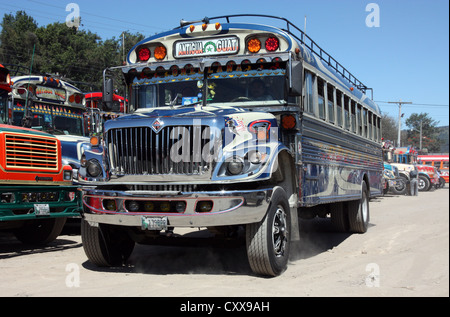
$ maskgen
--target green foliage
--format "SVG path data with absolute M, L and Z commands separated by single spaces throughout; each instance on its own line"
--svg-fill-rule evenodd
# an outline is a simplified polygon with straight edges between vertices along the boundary
M 32 67 L 32 73 L 58 74 L 62 79 L 70 81 L 84 91 L 97 91 L 101 90 L 102 74 L 103 70 L 108 67 L 121 65 L 124 57 L 136 43 L 145 37 L 140 33 L 132 34 L 126 31 L 123 37 L 108 39 L 103 41 L 97 34 L 87 31 L 67 27 L 65 23 L 55 23 L 39 27 L 33 18 L 29 16 L 23 11 L 18 11 L 15 15 L 5 14 L 1 23 L 0 42 L 0 64 L 13 64 L 23 66 L 22 70 L 28 70 Z M 33 64 L 31 65 L 33 50 L 35 55 Z M 122 46 L 123 38 L 125 39 L 125 50 Z
M 408 128 L 407 135 L 408 144 L 412 145 L 418 148 L 422 145 L 422 149 L 426 149 L 430 152 L 440 152 L 441 142 L 438 138 L 438 122 L 429 117 L 428 114 L 424 113 L 416 114 L 418 113 L 413 113 L 405 122 Z M 422 133 L 422 143 L 420 143 L 420 133 Z
M 382 136 L 385 140 L 396 141 L 398 137 L 398 126 L 396 121 L 397 120 L 392 117 L 386 114 L 384 114 L 383 113 L 381 123 L 382 121 Z

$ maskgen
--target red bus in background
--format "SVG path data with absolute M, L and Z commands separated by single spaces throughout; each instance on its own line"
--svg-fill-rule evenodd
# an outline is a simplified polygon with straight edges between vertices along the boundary
M 448 182 L 449 184 L 449 154 L 431 154 L 429 155 L 420 155 L 418 156 L 418 160 L 421 164 L 435 167 L 439 170 L 441 178 L 442 176 L 447 184 Z
M 92 93 L 86 93 L 85 96 L 86 103 L 86 107 L 91 108 L 96 108 L 101 109 L 100 105 L 102 101 L 102 92 L 94 92 Z M 114 104 L 113 109 L 114 112 L 119 112 L 124 113 L 124 108 L 125 98 L 121 96 L 114 94 L 113 97 Z

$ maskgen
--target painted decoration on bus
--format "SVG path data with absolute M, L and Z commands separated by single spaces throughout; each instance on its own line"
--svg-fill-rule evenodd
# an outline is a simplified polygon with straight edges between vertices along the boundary
M 189 40 L 185 41 L 179 41 L 175 43 L 174 56 L 176 58 L 191 57 L 213 55 L 219 55 L 234 54 L 239 51 L 239 41 L 237 37 L 234 36 L 232 37 L 212 38 L 208 39 Z
M 66 97 L 66 93 L 64 89 L 59 89 L 50 87 L 38 86 L 37 85 L 36 92 L 36 96 L 39 98 L 53 100 L 61 101 L 65 101 Z

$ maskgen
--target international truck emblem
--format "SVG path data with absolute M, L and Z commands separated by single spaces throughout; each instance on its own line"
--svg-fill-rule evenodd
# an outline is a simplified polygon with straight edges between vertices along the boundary
M 163 122 L 158 119 L 156 119 L 153 123 L 151 127 L 152 127 L 152 129 L 156 132 L 154 133 L 158 133 L 161 130 L 163 126 Z

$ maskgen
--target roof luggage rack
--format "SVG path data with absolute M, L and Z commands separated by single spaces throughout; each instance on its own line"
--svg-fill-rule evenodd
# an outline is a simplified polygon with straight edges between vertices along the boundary
M 323 49 L 304 32 L 286 18 L 268 15 L 254 14 L 235 14 L 233 15 L 227 15 L 212 17 L 206 17 L 201 20 L 195 21 L 189 21 L 181 20 L 179 28 L 183 27 L 190 24 L 199 22 L 208 23 L 213 20 L 222 19 L 226 19 L 227 23 L 230 23 L 230 18 L 243 17 L 260 17 L 280 20 L 286 22 L 286 28 L 282 30 L 288 33 L 304 45 L 329 66 L 349 82 L 364 93 L 368 90 L 372 90 L 372 99 L 373 97 L 373 92 L 372 88 L 369 88 L 360 81 Z

